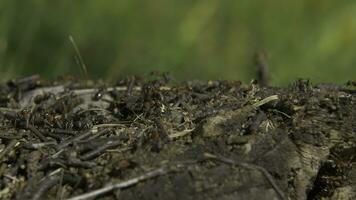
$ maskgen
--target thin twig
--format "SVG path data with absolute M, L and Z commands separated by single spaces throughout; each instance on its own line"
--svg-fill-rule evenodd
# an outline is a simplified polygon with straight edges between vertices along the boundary
M 0 152 L 0 162 L 4 156 L 9 153 L 10 153 L 11 150 L 15 147 L 18 142 L 18 140 L 15 139 L 11 140 L 9 144 Z
M 70 166 L 82 168 L 86 168 L 88 169 L 92 168 L 96 166 L 96 163 L 88 161 L 83 161 L 77 158 L 69 157 L 71 158 L 69 158 L 65 160 L 63 160 L 63 162 L 66 166 Z
M 111 124 L 99 124 L 93 125 L 92 129 L 95 129 L 105 127 L 121 127 L 125 125 L 117 123 L 113 123 Z
M 130 88 L 126 86 L 119 86 L 117 87 L 112 87 L 106 88 L 107 93 L 108 92 L 117 91 L 126 91 L 130 89 L 133 91 L 142 91 L 142 87 L 140 86 L 138 86 Z M 78 89 L 72 90 L 70 91 L 77 95 L 82 95 L 91 94 L 97 92 L 98 89 L 92 88 L 88 88 L 90 89 Z M 168 91 L 172 89 L 172 88 L 167 86 L 164 86 L 157 88 L 162 91 Z
M 124 148 L 116 149 L 109 149 L 105 151 L 108 152 L 113 153 L 111 152 L 116 153 L 122 153 L 126 151 L 130 150 L 134 147 L 122 147 Z
M 68 184 L 72 185 L 72 186 L 76 184 L 80 181 L 80 178 L 71 174 L 67 173 L 62 169 L 57 169 L 49 174 L 39 181 L 31 182 L 34 184 L 28 184 L 26 189 L 24 193 L 20 194 L 20 198 L 17 199 L 25 199 L 38 200 L 43 199 L 43 197 L 46 193 L 49 190 L 53 187 L 59 184 L 63 185 Z
M 75 137 L 73 137 L 68 140 L 61 143 L 57 146 L 57 150 L 58 148 L 59 150 L 64 148 L 68 146 L 74 142 L 77 141 L 84 139 L 88 137 L 92 134 L 92 131 L 90 130 L 91 131 L 87 131 Z
M 63 199 L 63 191 L 62 193 L 63 189 L 63 182 L 64 172 L 65 171 L 61 170 L 61 173 L 59 185 L 57 192 L 56 199 L 59 200 Z
M 10 112 L 8 111 L 13 112 L 17 112 L 21 110 L 22 109 L 16 109 L 4 107 L 0 107 L 0 111 L 3 112 Z
M 98 132 L 99 127 L 100 128 L 104 128 L 103 127 L 107 128 L 116 127 L 124 127 L 124 125 L 120 123 L 115 123 L 111 124 L 101 124 L 93 125 L 92 129 L 91 127 L 91 132 L 94 133 L 100 134 Z M 106 129 L 104 130 L 109 130 L 107 129 Z
M 156 177 L 168 173 L 168 171 L 166 168 L 162 167 L 155 170 L 151 171 L 147 173 L 129 180 L 115 184 L 109 184 L 100 189 L 94 190 L 90 192 L 67 199 L 68 200 L 83 200 L 96 197 L 97 196 L 106 193 L 115 189 L 120 189 L 129 187 L 134 185 L 142 181 Z
M 90 130 L 89 131 L 82 133 L 82 134 L 75 137 L 73 137 L 70 139 L 59 144 L 57 147 L 58 150 L 62 149 L 68 146 L 74 142 L 79 141 L 83 139 L 87 138 L 94 133 L 92 132 L 94 131 Z M 100 135 L 105 133 L 109 130 L 108 129 L 104 129 L 100 131 L 95 134 L 100 134 Z
M 4 177 L 16 182 L 20 182 L 20 180 L 18 178 L 7 174 L 3 174 Z
M 85 154 L 80 157 L 83 160 L 89 160 L 97 157 L 103 154 L 107 149 L 115 147 L 122 143 L 122 141 L 120 140 L 111 140 L 102 145 L 97 147 L 97 148 Z
M 37 200 L 41 199 L 41 198 L 44 194 L 47 191 L 51 188 L 59 183 L 61 177 L 57 175 L 50 175 L 46 177 L 45 178 L 40 184 L 39 182 L 36 190 L 33 194 L 33 196 L 29 199 L 33 200 Z
M 56 145 L 58 143 L 55 141 L 50 141 L 46 142 L 36 143 L 31 143 L 29 142 L 24 144 L 24 147 L 30 149 L 39 149 L 46 146 Z
M 170 139 L 175 139 L 181 137 L 183 137 L 187 135 L 195 130 L 195 128 L 191 129 L 188 129 L 178 132 L 171 134 L 169 136 Z
M 209 153 L 205 153 L 204 155 L 207 159 L 208 158 L 214 159 L 227 164 L 239 166 L 247 169 L 256 170 L 260 171 L 265 177 L 271 185 L 281 200 L 282 200 L 286 199 L 284 194 L 283 192 L 276 183 L 272 175 L 264 168 L 260 166 L 248 163 L 241 162 L 237 162 L 231 159 L 220 156 L 214 155 Z
M 292 117 L 284 112 L 280 111 L 276 109 L 272 109 L 273 112 L 279 113 L 290 119 L 292 118 Z
M 28 124 L 27 128 L 31 131 L 43 142 L 47 142 L 49 141 L 37 128 L 30 124 Z
M 278 100 L 278 98 L 279 100 L 278 95 L 273 95 L 268 97 L 267 97 L 253 104 L 252 106 L 256 108 L 261 106 L 265 104 L 270 102 L 271 101 Z

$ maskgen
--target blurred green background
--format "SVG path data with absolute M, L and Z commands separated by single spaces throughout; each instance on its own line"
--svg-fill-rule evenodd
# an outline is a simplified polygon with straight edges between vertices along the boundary
M 66 74 L 80 75 L 80 69 L 74 60 L 75 52 L 67 36 L 72 35 L 76 42 L 87 66 L 91 78 L 100 78 L 110 81 L 129 75 L 136 74 L 144 75 L 153 70 L 170 72 L 177 80 L 196 79 L 223 79 L 248 81 L 256 76 L 252 59 L 255 52 L 261 50 L 267 51 L 269 56 L 269 69 L 272 83 L 276 85 L 287 84 L 299 77 L 310 78 L 315 82 L 328 82 L 343 83 L 356 77 L 356 0 L 297 0 L 293 1 L 277 0 L 258 1 L 254 0 L 154 0 L 150 1 L 128 0 L 76 0 L 0 0 L 0 80 L 36 73 L 48 78 Z

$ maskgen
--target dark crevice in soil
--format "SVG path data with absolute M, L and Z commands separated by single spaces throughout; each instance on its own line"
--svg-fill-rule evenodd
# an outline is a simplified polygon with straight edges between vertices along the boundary
M 350 184 L 350 178 L 349 176 L 352 169 L 352 165 L 356 160 L 355 158 L 356 154 L 356 147 L 353 147 L 344 149 L 342 148 L 335 148 L 331 149 L 331 155 L 327 159 L 321 166 L 318 172 L 312 187 L 308 194 L 307 200 L 320 199 L 324 197 L 331 197 L 334 193 L 335 189 Z

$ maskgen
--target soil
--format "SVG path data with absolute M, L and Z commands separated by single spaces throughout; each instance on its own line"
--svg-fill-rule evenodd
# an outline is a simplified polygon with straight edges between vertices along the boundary
M 52 82 L 42 80 L 37 75 L 9 81 L 0 87 L 0 199 L 192 199 L 356 199 L 356 108 L 356 83 L 351 81 L 344 85 L 324 84 L 313 85 L 307 80 L 298 80 L 287 87 L 276 87 L 260 86 L 254 82 L 246 86 L 238 81 L 216 81 L 200 82 L 196 81 L 170 84 L 168 75 L 160 75 L 147 80 L 131 77 L 110 85 L 101 82 L 83 81 L 73 78 L 61 78 Z

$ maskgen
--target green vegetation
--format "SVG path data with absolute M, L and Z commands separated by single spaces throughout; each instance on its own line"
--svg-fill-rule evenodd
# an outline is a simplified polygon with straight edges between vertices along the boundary
M 356 2 L 351 0 L 309 0 L 287 1 L 282 0 L 262 1 L 240 0 L 236 1 L 222 0 L 199 0 L 189 1 L 185 0 L 165 1 L 112 0 L 62 1 L 30 0 L 26 1 L 14 0 L 1 0 L 0 5 L 0 65 L 1 79 L 5 80 L 11 77 L 38 73 L 49 78 L 64 74 L 80 74 L 80 69 L 74 60 L 75 52 L 68 38 L 71 34 L 79 48 L 89 72 L 90 77 L 112 80 L 131 74 L 145 74 L 151 70 L 170 71 L 177 79 L 238 79 L 247 81 L 255 77 L 252 58 L 255 51 L 264 50 L 268 51 L 271 77 L 274 84 L 285 84 L 298 77 L 310 78 L 317 82 L 332 82 L 343 83 L 350 79 L 355 79 L 356 69 Z

